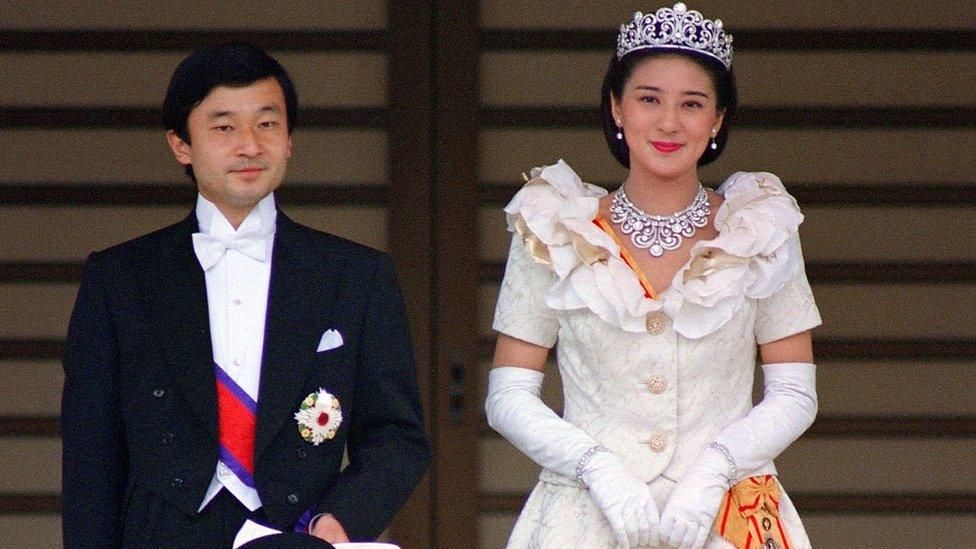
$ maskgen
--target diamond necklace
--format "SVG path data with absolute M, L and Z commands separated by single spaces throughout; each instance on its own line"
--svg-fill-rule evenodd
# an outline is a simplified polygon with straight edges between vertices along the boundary
M 707 224 L 710 211 L 707 191 L 699 184 L 699 190 L 690 206 L 681 211 L 668 216 L 658 216 L 648 214 L 633 204 L 627 196 L 623 186 L 618 189 L 614 195 L 610 207 L 610 220 L 619 226 L 622 233 L 630 236 L 634 246 L 640 249 L 648 249 L 652 256 L 659 257 L 666 251 L 675 250 L 681 246 L 684 238 L 692 237 L 698 228 L 702 228 Z

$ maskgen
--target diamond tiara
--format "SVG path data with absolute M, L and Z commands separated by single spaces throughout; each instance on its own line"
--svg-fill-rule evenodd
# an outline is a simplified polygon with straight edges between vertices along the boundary
M 731 67 L 732 45 L 732 36 L 723 31 L 721 19 L 708 20 L 698 11 L 688 10 L 684 3 L 679 2 L 672 8 L 661 8 L 652 14 L 635 13 L 630 24 L 621 24 L 616 55 L 619 60 L 632 51 L 648 49 L 693 51 L 713 58 L 722 63 L 727 70 Z

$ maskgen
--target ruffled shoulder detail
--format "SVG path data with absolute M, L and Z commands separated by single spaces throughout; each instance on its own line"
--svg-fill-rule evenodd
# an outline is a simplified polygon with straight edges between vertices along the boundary
M 530 179 L 505 208 L 509 230 L 521 236 L 527 252 L 536 261 L 549 267 L 558 276 L 545 295 L 546 305 L 556 310 L 572 310 L 588 308 L 605 321 L 628 331 L 644 332 L 647 313 L 661 308 L 660 302 L 646 298 L 637 276 L 619 257 L 620 250 L 614 239 L 592 222 L 598 214 L 600 198 L 608 194 L 604 188 L 584 183 L 566 163 L 561 160 L 554 165 L 532 170 Z
M 689 260 L 675 275 L 671 288 L 680 299 L 674 299 L 672 305 L 677 307 L 669 311 L 676 331 L 690 338 L 701 337 L 717 330 L 734 315 L 747 299 L 763 299 L 782 289 L 800 270 L 802 260 L 797 229 L 804 219 L 794 198 L 788 193 L 777 176 L 763 172 L 736 172 L 715 190 L 726 199 L 715 215 L 715 226 L 719 232 L 715 239 L 697 242 L 692 248 Z
M 725 196 L 725 201 L 716 214 L 715 222 L 720 234 L 714 240 L 696 242 L 688 263 L 677 272 L 669 289 L 656 300 L 647 297 L 637 275 L 620 257 L 620 250 L 613 238 L 593 223 L 599 211 L 599 200 L 608 193 L 604 188 L 585 183 L 562 159 L 555 165 L 532 169 L 530 179 L 505 208 L 509 230 L 520 235 L 529 254 L 556 274 L 556 279 L 545 295 L 545 304 L 556 310 L 589 309 L 605 321 L 628 332 L 645 332 L 650 313 L 662 311 L 670 317 L 676 331 L 686 337 L 697 338 L 714 332 L 729 320 L 748 298 L 765 298 L 780 288 L 799 271 L 800 261 L 797 229 L 803 218 L 793 198 L 787 194 L 778 178 L 768 173 L 736 173 L 716 190 Z

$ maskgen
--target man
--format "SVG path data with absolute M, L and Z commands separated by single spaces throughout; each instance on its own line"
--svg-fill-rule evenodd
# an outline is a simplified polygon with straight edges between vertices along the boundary
M 65 546 L 228 547 L 247 518 L 284 530 L 306 531 L 329 542 L 376 538 L 413 490 L 429 460 L 402 297 L 387 255 L 295 223 L 277 210 L 273 192 L 281 184 L 290 155 L 297 100 L 291 78 L 277 62 L 252 45 L 237 43 L 202 48 L 186 58 L 174 72 L 164 104 L 168 144 L 199 190 L 195 211 L 180 223 L 89 256 L 70 325 L 64 358 L 65 380 L 62 407 L 63 455 L 63 529 Z M 349 465 L 340 470 L 345 449 Z

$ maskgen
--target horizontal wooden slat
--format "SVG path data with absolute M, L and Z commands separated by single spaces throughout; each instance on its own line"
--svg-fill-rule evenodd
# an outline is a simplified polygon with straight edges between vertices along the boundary
M 56 417 L 32 416 L 0 416 L 0 438 L 7 437 L 60 437 L 60 418 Z
M 309 2 L 283 3 L 270 10 L 267 3 L 255 0 L 241 0 L 234 3 L 232 12 L 221 11 L 216 5 L 209 3 L 176 4 L 151 0 L 130 0 L 109 4 L 102 0 L 77 0 L 65 3 L 57 0 L 5 1 L 0 9 L 0 29 L 102 29 L 139 31 L 157 29 L 223 29 L 237 31 L 244 29 L 272 29 L 286 31 L 306 30 L 324 32 L 340 29 L 381 29 L 387 25 L 387 4 L 382 0 L 331 0 L 327 2 Z
M 725 23 L 725 28 L 735 36 L 735 44 L 739 47 L 740 35 L 747 28 L 776 30 L 782 32 L 812 31 L 898 29 L 905 33 L 924 34 L 920 29 L 972 29 L 976 20 L 970 6 L 949 0 L 937 0 L 927 5 L 927 9 L 919 9 L 918 4 L 909 0 L 866 0 L 855 6 L 841 6 L 830 0 L 808 0 L 800 4 L 774 3 L 755 1 L 744 2 L 740 0 L 711 0 L 700 5 L 692 4 L 688 7 L 701 10 L 707 18 L 721 18 Z M 570 30 L 577 32 L 587 29 L 599 29 L 611 36 L 621 22 L 628 21 L 635 10 L 640 9 L 646 13 L 668 3 L 637 5 L 629 0 L 606 0 L 599 2 L 581 2 L 568 9 L 553 1 L 524 2 L 520 0 L 491 0 L 481 3 L 480 19 L 482 28 L 493 29 L 524 29 L 529 33 L 538 33 L 540 29 Z
M 57 514 L 59 510 L 49 511 L 21 514 L 0 514 L 0 532 L 4 532 L 4 541 L 7 546 L 25 549 L 37 549 L 57 547 L 63 546 L 61 531 L 61 517 Z
M 831 51 L 771 51 L 741 50 L 736 47 L 735 68 L 740 108 L 773 107 L 788 105 L 809 111 L 824 107 L 896 107 L 916 106 L 971 107 L 976 104 L 976 72 L 971 53 L 938 51 L 912 52 L 873 51 L 867 52 Z M 599 94 L 609 53 L 571 50 L 552 51 L 516 50 L 484 52 L 481 58 L 481 106 L 494 108 L 555 107 L 583 107 L 598 110 Z M 920 95 L 917 88 L 904 83 L 926 81 L 926 92 Z M 936 80 L 929 77 L 934 71 L 941 75 Z
M 156 128 L 162 126 L 163 117 L 161 109 L 129 107 L 0 107 L 0 129 L 49 128 L 82 129 L 127 128 Z M 333 128 L 381 128 L 387 125 L 387 113 L 386 109 L 366 108 L 316 108 L 300 108 L 297 123 L 306 128 L 318 129 Z
M 0 338 L 54 338 L 63 337 L 77 292 L 77 283 L 7 283 L 0 284 L 0 317 L 5 319 L 0 325 Z M 328 231 L 379 249 L 386 249 L 386 209 L 343 208 L 293 208 L 289 213 L 297 222 Z M 76 256 L 84 256 L 90 247 L 86 247 L 68 252 Z M 116 242 L 122 239 L 112 239 Z
M 976 337 L 976 285 L 893 284 L 881 286 L 862 284 L 813 284 L 813 291 L 824 322 L 816 331 L 822 337 L 871 338 L 875 337 L 904 338 L 912 337 L 958 339 Z
M 976 32 L 969 29 L 958 29 L 939 31 L 859 30 L 803 30 L 799 29 L 779 30 L 730 29 L 736 50 L 851 51 L 881 50 L 890 51 L 962 51 L 976 49 Z M 604 50 L 609 55 L 615 49 L 616 33 L 599 30 L 575 29 L 546 31 L 532 30 L 525 31 L 497 30 L 483 31 L 480 37 L 481 48 L 489 50 Z
M 775 459 L 779 477 L 789 493 L 822 493 L 841 492 L 850 494 L 952 492 L 976 493 L 976 478 L 969 473 L 972 467 L 972 451 L 976 438 L 970 437 L 943 438 L 930 437 L 802 436 Z M 481 437 L 478 442 L 480 470 L 479 475 L 479 489 L 485 493 L 527 493 L 536 483 L 540 467 L 502 437 Z
M 43 51 L 52 52 L 75 51 L 187 51 L 209 44 L 232 41 L 248 41 L 268 50 L 287 51 L 382 51 L 389 47 L 389 35 L 383 30 L 285 31 L 241 30 L 216 31 L 192 30 L 4 30 L 0 33 L 0 51 Z
M 34 337 L 35 338 L 0 338 L 0 359 L 5 360 L 59 360 L 64 350 L 64 340 L 56 338 L 47 339 Z
M 6 206 L 0 210 L 0 250 L 4 251 L 0 261 L 15 262 L 80 262 L 92 251 L 103 249 L 182 220 L 193 211 L 193 201 L 188 201 L 180 206 Z M 336 206 L 290 205 L 282 208 L 283 212 L 295 221 L 380 249 L 387 248 L 387 209 L 382 206 L 340 205 Z
M 190 49 L 183 52 L 4 52 L 0 51 L 0 100 L 4 107 L 47 107 L 62 106 L 159 108 L 173 71 Z M 387 101 L 387 58 L 382 52 L 285 52 L 271 51 L 272 55 L 288 70 L 298 91 L 300 108 L 351 108 L 358 107 L 383 108 Z M 23 82 L 32 82 L 29 93 L 25 93 Z
M 165 133 L 161 125 L 156 129 L 16 129 L 0 130 L 0 150 L 4 151 L 4 162 L 0 164 L 0 183 L 59 183 L 70 182 L 96 184 L 111 183 L 165 182 L 180 183 L 192 186 L 166 144 Z M 325 180 L 346 183 L 380 184 L 387 179 L 387 132 L 380 130 L 335 129 L 331 130 L 301 129 L 300 125 L 293 135 L 293 155 L 289 162 L 286 179 L 289 183 L 306 184 Z
M 775 173 L 791 188 L 793 182 L 816 184 L 830 183 L 861 184 L 889 183 L 926 185 L 953 184 L 976 181 L 976 163 L 959 162 L 959 158 L 976 157 L 976 130 L 954 129 L 890 129 L 884 130 L 818 129 L 733 129 L 728 147 L 719 159 L 701 170 L 702 181 L 708 184 L 720 183 L 735 171 L 767 171 Z M 586 181 L 623 181 L 628 174 L 610 155 L 602 132 L 595 125 L 591 130 L 501 129 L 483 129 L 480 133 L 479 181 L 521 183 L 521 174 L 535 166 L 550 165 L 562 157 Z
M 969 263 L 976 257 L 976 241 L 947 237 L 956 234 L 970 234 L 976 227 L 976 208 L 962 204 L 917 206 L 913 205 L 888 206 L 878 204 L 871 206 L 853 206 L 841 207 L 829 206 L 803 207 L 804 221 L 799 229 L 806 261 L 830 263 L 844 262 L 883 263 L 891 262 L 906 263 L 924 262 L 943 263 Z
M 916 263 L 873 263 L 815 262 L 806 264 L 807 277 L 814 283 L 900 284 L 915 283 L 926 284 L 951 283 L 976 283 L 976 263 L 938 263 L 934 262 Z
M 826 417 L 834 416 L 873 417 L 885 416 L 906 417 L 955 417 L 976 418 L 976 378 L 973 374 L 973 362 L 969 360 L 934 360 L 921 357 L 909 357 L 905 360 L 885 360 L 829 358 L 822 352 L 822 343 L 815 348 L 817 367 L 817 389 L 819 396 L 819 415 Z
M 915 184 L 890 182 L 876 183 L 863 184 L 821 183 L 797 184 L 791 185 L 790 192 L 802 206 L 860 207 L 867 206 L 950 206 L 955 207 L 976 206 L 976 184 L 971 183 L 941 184 Z
M 825 129 L 848 128 L 854 129 L 895 128 L 970 128 L 976 126 L 976 107 L 956 107 L 949 109 L 942 107 L 815 107 L 809 108 L 792 106 L 788 107 L 743 107 L 735 112 L 734 127 L 746 129 Z M 567 107 L 557 108 L 535 107 L 514 107 L 510 108 L 482 108 L 479 114 L 481 126 L 485 128 L 549 128 L 572 129 L 600 127 L 599 109 L 595 107 Z
M 864 0 L 854 8 L 840 7 L 830 0 L 809 0 L 800 4 L 792 4 L 734 0 L 710 0 L 699 6 L 688 6 L 701 10 L 707 18 L 721 18 L 725 23 L 725 30 L 734 34 L 736 47 L 745 36 L 742 32 L 779 32 L 788 36 L 796 34 L 825 35 L 863 32 L 866 36 L 876 31 L 913 32 L 920 35 L 934 31 L 976 28 L 976 16 L 970 6 L 949 0 L 935 0 L 922 9 L 912 0 Z M 481 3 L 480 18 L 482 28 L 496 30 L 517 30 L 527 34 L 537 34 L 552 30 L 580 33 L 590 30 L 605 33 L 612 38 L 620 24 L 629 20 L 637 8 L 646 13 L 660 5 L 637 6 L 630 0 L 606 0 L 602 2 L 582 2 L 569 9 L 559 9 L 554 2 L 545 1 L 528 3 L 517 0 L 488 0 Z M 822 36 L 820 40 L 830 40 L 830 36 Z
M 868 339 L 881 338 L 969 339 L 976 338 L 976 284 L 957 285 L 897 284 L 880 285 L 836 283 L 832 284 L 812 284 L 813 292 L 824 323 L 814 330 L 819 337 Z M 499 285 L 483 285 L 480 291 L 479 312 L 479 330 L 484 337 L 492 334 L 491 326 Z
M 198 192 L 192 184 L 154 183 L 127 184 L 109 183 L 95 184 L 66 182 L 62 183 L 16 183 L 0 184 L 0 205 L 54 205 L 67 206 L 90 205 L 183 205 L 192 204 Z M 357 205 L 380 206 L 386 204 L 389 192 L 385 185 L 323 182 L 316 184 L 286 184 L 275 191 L 276 200 L 281 204 L 304 205 Z
M 735 70 L 740 106 L 799 105 L 813 108 L 835 106 L 941 106 L 947 108 L 976 106 L 976 70 L 972 49 L 953 50 L 944 48 L 922 51 L 900 51 L 886 47 L 877 50 L 861 51 L 793 51 L 773 50 L 740 52 L 735 59 Z M 926 82 L 926 93 L 920 93 L 910 82 Z M 939 73 L 939 78 L 931 78 L 932 73 Z
M 181 205 L 165 206 L 34 206 L 16 205 L 4 206 L 0 211 L 0 247 L 3 251 L 3 261 L 24 262 L 80 263 L 93 251 L 105 248 L 182 220 L 193 211 L 194 198 L 192 196 Z
M 811 493 L 822 492 L 876 493 L 931 492 L 951 493 L 956 492 L 976 493 L 976 478 L 971 473 L 975 438 L 875 438 L 803 437 L 788 448 L 776 460 L 781 479 L 788 490 Z
M 799 493 L 790 497 L 800 512 L 823 513 L 882 513 L 905 514 L 946 513 L 976 513 L 976 493 L 918 493 L 896 494 L 847 494 L 843 493 L 823 494 Z
M 4 493 L 0 492 L 0 515 L 21 514 L 55 514 L 61 512 L 61 506 L 60 495 L 56 494 L 42 493 Z
M 862 512 L 847 514 L 838 511 L 823 513 L 801 510 L 801 518 L 813 547 L 841 548 L 880 547 L 887 549 L 914 549 L 936 547 L 969 548 L 972 544 L 972 532 L 976 531 L 976 514 L 962 513 L 908 513 Z M 504 549 L 517 516 L 518 510 L 507 512 L 483 512 L 479 514 L 478 549 Z
M 875 512 L 860 512 L 848 515 L 840 511 L 821 513 L 810 510 L 814 502 L 805 501 L 806 508 L 801 516 L 813 547 L 836 548 L 856 548 L 883 547 L 887 549 L 911 549 L 944 547 L 963 548 L 972 547 L 973 533 L 976 529 L 976 515 L 962 511 L 943 513 L 936 511 L 928 513 L 899 512 L 895 513 Z M 922 504 L 929 504 L 928 500 L 940 497 L 934 493 L 919 499 Z M 852 498 L 851 503 L 856 504 L 864 500 Z M 962 497 L 973 496 L 965 493 Z M 897 503 L 889 498 L 889 503 Z M 903 502 L 910 505 L 910 501 Z
M 823 283 L 901 284 L 914 283 L 928 284 L 945 283 L 976 283 L 976 263 L 918 262 L 891 263 L 825 262 L 806 262 L 806 274 L 811 283 Z M 504 274 L 505 262 L 482 263 L 479 279 L 483 283 L 500 283 Z
M 836 266 L 863 265 L 851 271 L 848 281 L 860 281 L 852 275 L 865 276 L 864 281 L 877 283 L 885 279 L 919 282 L 929 280 L 959 281 L 967 279 L 968 266 L 976 255 L 976 240 L 946 238 L 954 234 L 971 234 L 976 232 L 976 201 L 966 206 L 961 203 L 938 204 L 883 202 L 886 193 L 864 188 L 859 205 L 853 195 L 851 204 L 834 206 L 829 204 L 812 205 L 801 201 L 809 198 L 804 189 L 790 186 L 790 192 L 800 198 L 805 219 L 800 229 L 805 259 L 811 270 L 810 277 L 823 276 L 823 281 L 840 282 L 844 277 L 843 269 Z M 505 261 L 511 239 L 500 203 L 483 206 L 479 220 L 480 252 L 482 259 L 495 264 Z M 889 269 L 870 274 L 871 266 L 883 266 Z M 930 195 L 926 187 L 918 187 L 919 195 Z M 966 193 L 960 193 L 960 199 L 966 199 Z M 878 202 L 869 203 L 876 195 Z
M 924 184 L 913 185 L 908 183 L 882 182 L 859 184 L 829 183 L 808 183 L 792 181 L 789 185 L 789 191 L 797 200 L 802 207 L 815 206 L 850 207 L 879 206 L 976 206 L 976 183 L 959 183 L 950 185 Z M 521 186 L 500 182 L 485 182 L 478 187 L 482 203 L 493 205 L 499 209 L 510 201 Z M 619 186 L 619 182 L 591 182 L 612 191 Z
M 22 283 L 37 282 L 73 282 L 80 281 L 82 275 L 83 267 L 82 263 L 62 262 L 0 262 L 0 283 L 18 282 Z
M 8 436 L 0 437 L 0 463 L 3 463 L 4 471 L 0 478 L 0 493 L 58 493 L 61 487 L 61 437 L 47 437 L 31 435 L 18 437 Z
M 0 377 L 3 381 L 0 385 L 0 416 L 25 417 L 40 417 L 45 418 L 58 415 L 60 409 L 63 383 L 63 371 L 59 358 L 20 360 L 0 359 Z
M 50 338 L 62 338 L 67 330 L 68 321 L 77 293 L 77 283 L 47 283 L 27 284 L 7 283 L 0 285 L 0 317 L 3 321 L 0 325 L 0 337 L 7 339 Z
M 801 517 L 813 547 L 843 548 L 864 547 L 878 547 L 881 542 L 885 549 L 917 549 L 921 547 L 970 547 L 972 539 L 972 532 L 976 531 L 976 515 L 963 513 L 945 514 L 936 513 L 922 514 L 910 514 L 860 513 L 848 515 L 841 513 L 830 513 L 822 514 L 804 510 Z M 506 513 L 482 512 L 479 517 L 479 549 L 504 549 L 517 515 L 515 511 Z
M 944 338 L 920 339 L 905 339 L 901 340 L 869 338 L 814 338 L 814 348 L 818 357 L 828 360 L 968 360 L 976 360 L 976 340 Z
M 819 397 L 819 417 L 826 422 L 824 432 L 860 429 L 860 419 L 847 423 L 844 418 L 865 418 L 867 423 L 876 418 L 905 418 L 904 422 L 892 426 L 893 431 L 923 435 L 932 422 L 948 420 L 943 426 L 956 433 L 972 432 L 971 422 L 976 418 L 976 380 L 971 359 L 929 359 L 923 356 L 905 356 L 901 359 L 851 359 L 843 357 L 831 357 L 821 352 L 822 340 L 815 347 L 815 360 L 817 364 L 817 389 Z M 545 404 L 554 410 L 562 410 L 562 384 L 554 353 L 550 353 L 540 394 Z M 491 363 L 490 354 L 479 361 L 477 392 L 469 396 L 476 404 L 484 401 Z M 762 372 L 757 370 L 754 391 L 754 401 L 762 400 Z M 945 342 L 946 347 L 951 347 L 953 342 Z
M 914 515 L 937 514 L 967 514 L 976 513 L 976 493 L 883 493 L 879 494 L 855 493 L 823 493 L 815 494 L 799 492 L 790 494 L 790 499 L 801 514 L 809 513 L 824 514 L 897 514 Z M 495 513 L 518 513 L 524 505 L 527 495 L 517 494 L 496 494 L 486 493 L 479 496 L 479 507 L 482 512 Z
M 969 284 L 976 283 L 976 263 L 892 263 L 878 264 L 856 263 L 829 263 L 811 262 L 806 265 L 807 276 L 812 283 L 849 283 L 894 284 L 919 283 L 924 284 L 947 283 Z M 67 262 L 0 262 L 0 282 L 63 282 L 81 280 L 82 264 Z M 482 283 L 499 283 L 504 273 L 504 263 L 482 263 L 479 278 Z
M 924 438 L 949 439 L 953 438 L 976 439 L 976 416 L 939 417 L 935 416 L 830 416 L 820 415 L 804 434 L 804 438 Z M 501 438 L 483 419 L 479 431 L 479 436 L 483 438 Z M 26 423 L 22 428 L 28 434 L 34 434 L 29 418 L 23 418 Z M 821 395 L 823 399 L 830 395 Z M 45 434 L 54 434 L 52 430 Z M 561 410 L 554 410 L 561 415 Z M 0 428 L 4 424 L 0 420 Z M 14 435 L 15 430 L 9 432 Z
M 927 339 L 922 338 L 889 339 L 867 338 L 844 338 L 814 337 L 814 346 L 818 358 L 828 361 L 839 361 L 856 366 L 862 361 L 900 361 L 904 362 L 921 361 L 976 361 L 976 339 L 940 338 Z M 60 359 L 64 345 L 62 340 L 55 338 L 0 338 L 0 359 L 16 360 Z M 495 343 L 494 336 L 481 338 L 479 342 L 479 357 L 490 361 Z
M 913 338 L 897 339 L 814 337 L 814 349 L 818 360 L 841 361 L 857 363 L 859 361 L 951 361 L 959 360 L 976 361 L 976 339 L 940 338 Z M 495 336 L 480 337 L 479 346 L 479 357 L 485 360 L 490 360 L 495 347 Z M 0 358 L 3 358 L 4 343 L 0 339 Z
M 365 206 L 315 207 L 294 205 L 282 209 L 288 216 L 295 221 L 315 229 L 330 233 L 382 251 L 388 251 L 390 242 L 388 234 L 388 221 L 389 213 L 386 207 Z
M 893 437 L 916 438 L 976 438 L 976 416 L 944 417 L 869 416 L 822 416 L 817 418 L 812 426 L 803 436 L 808 437 L 865 437 L 870 438 Z

